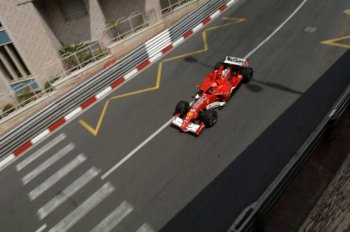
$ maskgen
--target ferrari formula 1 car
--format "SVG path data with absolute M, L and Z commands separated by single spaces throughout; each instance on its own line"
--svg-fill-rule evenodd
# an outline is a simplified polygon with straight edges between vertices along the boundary
M 176 115 L 172 121 L 172 125 L 179 127 L 181 131 L 193 133 L 198 136 L 204 127 L 210 127 L 214 126 L 217 120 L 217 113 L 215 109 L 223 107 L 230 98 L 235 88 L 237 88 L 241 83 L 248 83 L 251 79 L 253 75 L 253 70 L 249 65 L 247 59 L 227 56 L 225 60 L 216 64 L 213 71 L 208 74 L 202 84 L 197 86 L 198 92 L 194 98 L 190 103 L 182 100 L 176 105 L 175 114 Z

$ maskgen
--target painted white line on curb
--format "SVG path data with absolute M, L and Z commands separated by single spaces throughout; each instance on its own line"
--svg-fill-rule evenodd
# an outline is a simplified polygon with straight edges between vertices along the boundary
M 132 75 L 135 75 L 138 71 L 136 67 L 135 69 L 130 72 L 124 76 L 125 80 L 128 80 L 134 76 Z
M 162 57 L 163 54 L 160 52 L 156 54 L 156 55 L 149 59 L 150 63 L 154 63 L 152 62 L 156 61 L 161 57 Z
M 200 24 L 193 28 L 193 33 L 196 33 L 197 32 L 204 27 L 203 23 L 200 23 Z
M 213 20 L 221 14 L 221 12 L 222 11 L 218 10 L 209 17 Z
M 174 42 L 173 41 L 173 46 L 176 47 L 181 44 L 181 43 L 185 41 L 186 40 L 182 37 L 180 38 Z
M 78 108 L 77 108 L 73 111 L 64 117 L 65 120 L 68 121 L 74 117 L 75 116 L 79 114 L 82 110 L 79 106 Z
M 96 98 L 99 99 L 103 97 L 109 93 L 112 89 L 112 87 L 108 86 L 110 87 L 108 87 L 96 95 Z
M 227 3 L 228 8 L 229 7 L 235 3 L 237 1 L 235 0 L 231 0 L 231 1 Z
M 46 130 L 42 132 L 34 138 L 31 140 L 33 144 L 35 144 L 41 140 L 51 132 L 49 131 L 51 130 L 47 129 Z

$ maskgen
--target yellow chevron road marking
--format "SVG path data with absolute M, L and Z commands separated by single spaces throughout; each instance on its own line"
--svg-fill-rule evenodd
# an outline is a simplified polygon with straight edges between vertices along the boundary
M 219 25 L 210 27 L 202 32 L 203 48 L 199 50 L 172 57 L 165 59 L 159 63 L 158 68 L 156 81 L 155 85 L 151 87 L 129 92 L 122 94 L 114 96 L 107 100 L 101 113 L 100 114 L 96 127 L 93 127 L 84 120 L 83 119 L 79 121 L 80 125 L 83 127 L 94 136 L 97 136 L 99 132 L 102 123 L 107 109 L 110 101 L 130 96 L 144 93 L 156 90 L 160 88 L 160 83 L 161 81 L 163 64 L 175 60 L 180 59 L 191 56 L 206 52 L 209 50 L 209 45 L 207 39 L 207 32 L 219 29 L 227 26 L 236 24 L 244 22 L 247 19 L 241 18 L 230 18 L 224 17 L 223 20 L 227 21 L 226 23 Z
M 340 47 L 349 49 L 350 47 L 350 35 L 346 36 L 340 37 L 337 38 L 323 41 L 320 43 L 327 45 Z M 345 40 L 349 40 L 349 43 L 344 43 L 342 42 L 341 44 L 341 41 L 347 41 Z
M 107 109 L 110 102 L 110 99 L 108 99 L 105 103 L 105 104 L 98 120 L 96 127 L 94 128 L 88 124 L 85 120 L 80 120 L 79 122 L 81 126 L 82 126 L 92 134 L 92 135 L 97 136 L 98 133 Z
M 346 35 L 348 36 L 339 37 L 332 39 L 326 40 L 321 42 L 321 44 L 325 44 L 326 45 L 340 47 L 348 49 L 350 48 L 350 39 L 350 35 Z M 350 9 L 346 9 L 348 10 L 344 10 L 344 13 L 350 16 Z M 347 43 L 344 43 L 344 41 L 346 41 L 349 40 Z

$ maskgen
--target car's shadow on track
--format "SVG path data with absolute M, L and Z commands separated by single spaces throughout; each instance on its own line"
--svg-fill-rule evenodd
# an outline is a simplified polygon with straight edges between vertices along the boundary
M 270 81 L 265 82 L 258 80 L 254 79 L 254 76 L 250 83 L 246 84 L 246 88 L 252 92 L 257 93 L 263 91 L 263 87 L 261 86 L 264 86 L 277 89 L 283 91 L 288 92 L 294 94 L 302 95 L 304 93 L 303 92 L 296 90 L 293 89 Z M 196 58 L 192 56 L 191 56 L 183 58 L 185 59 L 183 60 L 190 63 L 195 63 L 207 68 L 213 69 L 215 67 L 212 65 L 210 65 L 200 61 Z

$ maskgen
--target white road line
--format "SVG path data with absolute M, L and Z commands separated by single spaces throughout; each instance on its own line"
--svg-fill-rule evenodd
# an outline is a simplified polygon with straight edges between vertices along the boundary
M 40 141 L 50 133 L 50 131 L 51 130 L 47 129 L 46 130 L 42 132 L 31 140 L 32 144 L 35 144 L 39 142 Z
M 136 68 L 130 72 L 124 76 L 124 77 L 126 81 L 133 77 L 138 71 Z
M 51 166 L 56 162 L 75 148 L 75 145 L 71 143 L 68 144 L 68 145 L 63 148 L 55 154 L 41 164 L 36 168 L 23 177 L 22 180 L 23 184 L 25 185 Z
M 255 48 L 244 57 L 247 58 L 254 54 L 257 50 L 261 47 L 273 37 L 286 23 L 300 10 L 308 0 L 304 0 L 292 13 L 287 19 L 283 21 L 281 25 L 280 25 L 264 40 Z
M 101 179 L 104 179 L 124 163 L 131 157 L 139 150 L 150 141 L 158 134 L 164 130 L 168 124 L 172 121 L 173 118 L 172 118 L 162 126 L 149 137 L 139 145 L 120 161 L 102 176 Z M 247 58 L 254 54 L 255 52 L 269 40 L 296 14 L 308 0 L 304 0 L 293 12 L 286 20 L 282 22 L 283 23 L 274 30 L 270 35 L 255 48 L 245 56 Z M 175 47 L 175 43 L 181 43 L 181 38 L 184 39 L 182 37 L 179 39 L 175 42 L 173 44 Z M 217 14 L 216 11 L 211 17 L 213 18 L 213 15 L 216 17 L 215 14 Z
M 179 39 L 174 42 L 173 43 L 173 47 L 177 47 L 179 45 L 186 40 L 182 37 L 179 38 Z
M 45 224 L 43 225 L 34 232 L 42 232 L 45 228 L 46 230 L 47 225 Z
M 100 170 L 98 170 L 94 167 L 90 169 L 77 179 L 75 181 L 59 194 L 57 195 L 51 200 L 43 206 L 37 211 L 38 216 L 41 221 L 43 219 L 52 212 L 69 198 L 71 197 L 82 188 L 90 181 L 96 176 L 99 174 Z
M 124 163 L 130 158 L 139 150 L 150 141 L 163 130 L 170 124 L 173 119 L 172 117 L 170 120 L 169 120 L 162 126 L 150 136 L 127 155 L 114 166 L 104 174 L 101 178 L 101 179 L 105 179 L 108 176 L 119 167 Z
M 66 136 L 65 134 L 61 134 L 55 138 L 48 143 L 37 151 L 18 164 L 16 166 L 17 171 L 19 171 L 21 170 L 32 162 L 38 158 L 43 154 L 60 142 L 66 138 Z
M 86 200 L 77 208 L 69 214 L 57 224 L 52 228 L 48 231 L 51 232 L 64 232 L 68 230 L 76 223 L 95 207 L 104 199 L 110 194 L 114 191 L 114 187 L 109 183 L 106 183 L 97 191 Z
M 4 169 L 16 160 L 16 156 L 13 154 L 12 154 L 8 156 L 7 157 L 0 161 L 0 171 L 2 171 Z
M 155 230 L 150 226 L 146 223 L 142 225 L 136 232 L 155 232 Z
M 110 232 L 115 227 L 129 214 L 133 211 L 133 207 L 127 202 L 125 201 L 119 206 L 105 218 L 95 227 L 90 231 L 92 232 Z
M 34 189 L 28 194 L 31 201 L 35 200 L 38 197 L 48 189 L 51 187 L 64 177 L 75 168 L 85 161 L 86 157 L 82 154 L 80 154 L 66 165 L 50 177 L 37 187 Z

